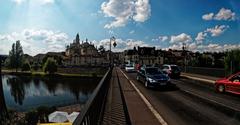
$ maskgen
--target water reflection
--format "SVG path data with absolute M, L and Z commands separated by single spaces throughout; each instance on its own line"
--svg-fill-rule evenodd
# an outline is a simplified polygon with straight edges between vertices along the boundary
M 37 77 L 23 76 L 3 75 L 2 82 L 3 80 L 3 89 L 2 89 L 5 95 L 5 99 L 7 106 L 7 107 L 12 108 L 19 110 L 27 110 L 33 108 L 35 108 L 42 105 L 51 106 L 61 105 L 68 104 L 76 102 L 83 103 L 85 103 L 89 97 L 92 93 L 100 79 L 100 78 L 73 78 L 51 77 Z
M 4 119 L 8 117 L 8 115 L 7 109 L 4 97 L 3 86 L 2 81 L 2 77 L 0 74 L 0 121 L 4 121 L 6 120 Z M 0 122 L 1 123 L 3 122 Z
M 22 105 L 25 95 L 24 82 L 18 77 L 12 77 L 14 78 L 9 78 L 7 79 L 7 83 L 10 87 L 11 94 L 14 98 L 14 100 L 17 104 Z

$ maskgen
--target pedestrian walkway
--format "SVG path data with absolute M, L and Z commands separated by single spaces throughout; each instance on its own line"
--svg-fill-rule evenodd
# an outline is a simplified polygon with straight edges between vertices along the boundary
M 115 69 L 113 69 L 112 74 L 112 76 L 110 82 L 110 86 L 108 91 L 108 95 L 105 109 L 103 119 L 103 125 L 116 125 L 114 124 L 124 125 L 128 124 L 127 117 L 129 117 L 125 114 L 124 109 L 124 107 L 123 100 L 121 96 L 120 86 L 119 85 L 117 73 Z
M 184 77 L 191 79 L 197 80 L 205 82 L 212 83 L 212 84 L 216 82 L 215 81 L 219 79 L 218 77 L 207 76 L 198 74 L 186 73 L 181 73 L 181 76 Z
M 105 111 L 103 119 L 103 124 L 108 125 L 122 124 L 143 125 L 158 125 L 160 124 L 156 118 L 141 98 L 139 94 L 137 92 L 129 82 L 127 78 L 122 74 L 119 68 L 114 68 L 112 74 L 112 75 L 108 97 L 106 104 Z

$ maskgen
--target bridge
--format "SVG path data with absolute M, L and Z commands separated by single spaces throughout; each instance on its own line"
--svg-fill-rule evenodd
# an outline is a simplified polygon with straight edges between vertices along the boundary
M 136 73 L 127 73 L 119 68 L 115 67 L 113 69 L 109 69 L 100 82 L 92 95 L 79 115 L 74 122 L 73 125 L 113 125 L 117 124 L 122 125 L 192 125 L 192 124 L 196 125 L 215 124 L 219 125 L 232 124 L 239 124 L 240 118 L 240 100 L 239 96 L 227 93 L 228 94 L 219 94 L 214 91 L 214 81 L 219 78 L 211 76 L 187 73 L 182 73 L 181 78 L 179 79 L 171 79 L 172 83 L 176 84 L 176 89 L 148 89 L 142 84 L 136 80 Z

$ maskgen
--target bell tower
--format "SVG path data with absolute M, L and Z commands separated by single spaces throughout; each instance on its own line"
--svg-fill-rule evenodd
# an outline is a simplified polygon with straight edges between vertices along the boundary
M 80 43 L 79 33 L 77 33 L 76 38 L 75 40 L 77 44 L 81 44 Z

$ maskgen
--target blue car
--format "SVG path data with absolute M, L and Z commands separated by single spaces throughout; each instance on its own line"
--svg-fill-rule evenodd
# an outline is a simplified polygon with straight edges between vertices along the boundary
M 140 68 L 140 69 L 137 74 L 136 79 L 141 82 L 144 83 L 144 84 L 146 88 L 153 87 L 161 87 L 170 86 L 173 84 L 170 81 L 170 77 L 166 74 L 163 73 L 159 68 L 153 67 L 149 67 L 143 68 L 144 67 Z

